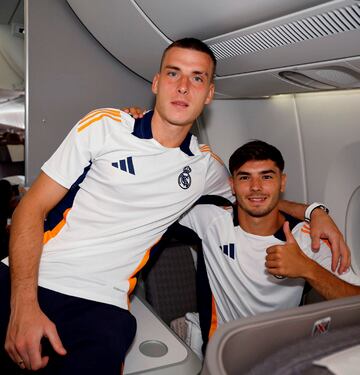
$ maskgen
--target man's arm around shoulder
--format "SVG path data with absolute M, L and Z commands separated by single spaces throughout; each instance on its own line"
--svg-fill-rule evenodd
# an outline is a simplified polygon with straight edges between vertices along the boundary
M 332 271 L 335 271 L 338 267 L 338 273 L 341 274 L 347 270 L 350 266 L 351 260 L 350 252 L 342 234 L 330 216 L 321 209 L 314 209 L 311 214 L 311 221 L 310 234 L 312 241 L 312 248 L 315 252 L 319 250 L 321 239 L 328 239 L 331 245 L 331 250 L 333 255 L 332 260 Z M 284 212 L 300 220 L 304 220 L 305 216 L 305 211 L 308 206 L 303 204 L 284 200 L 280 200 L 279 209 Z
M 66 352 L 62 345 L 55 326 L 40 309 L 37 298 L 38 274 L 43 242 L 43 232 L 44 220 L 47 214 L 66 194 L 68 190 L 42 172 L 31 188 L 21 201 L 15 211 L 13 217 L 11 229 L 9 257 L 11 281 L 11 312 L 6 339 L 5 348 L 14 362 L 19 363 L 24 362 L 24 368 L 35 370 L 45 367 L 48 361 L 48 357 L 41 358 L 41 349 L 40 342 L 43 337 L 47 337 L 54 348 L 60 354 L 65 354 Z

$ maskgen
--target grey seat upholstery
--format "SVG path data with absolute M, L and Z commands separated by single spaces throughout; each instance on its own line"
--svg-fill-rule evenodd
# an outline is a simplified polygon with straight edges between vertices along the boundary
M 155 261 L 153 261 L 144 276 L 146 298 L 164 322 L 169 325 L 171 321 L 184 315 L 188 312 L 197 311 L 196 286 L 196 273 L 193 258 L 189 246 L 176 242 L 169 242 L 171 243 L 161 250 Z
M 323 349 L 331 345 L 338 340 L 343 340 L 350 335 L 345 330 L 342 337 L 340 332 L 351 326 L 355 328 L 349 328 L 350 332 L 360 332 L 360 295 L 331 301 L 327 301 L 291 309 L 263 314 L 230 322 L 218 328 L 208 345 L 202 375 L 245 374 L 263 362 L 267 365 L 264 361 L 271 361 L 271 371 L 262 372 L 276 374 L 275 363 L 283 365 L 289 360 L 286 356 L 283 363 L 277 359 L 282 358 L 281 352 L 275 361 L 271 359 L 272 355 L 281 349 L 292 348 L 292 356 L 303 353 L 304 349 L 308 348 L 308 354 L 315 354 L 313 344 L 316 337 L 312 337 L 314 323 L 324 318 L 330 318 L 329 333 L 320 338 Z M 351 340 L 346 344 L 350 346 L 360 342 L 360 336 L 358 333 L 355 340 Z M 331 341 L 331 337 L 336 334 L 340 335 L 338 339 Z M 300 344 L 298 340 L 308 340 L 305 344 Z M 292 374 L 292 366 L 288 371 L 283 374 Z M 309 367 L 303 374 L 311 374 Z M 316 356 L 311 355 L 309 359 L 314 360 Z M 293 372 L 299 375 L 300 372 Z M 263 367 L 260 371 L 265 371 Z
M 340 328 L 332 330 L 325 335 L 321 335 L 316 337 L 307 337 L 285 347 L 265 358 L 252 368 L 246 375 L 261 375 L 265 374 L 280 375 L 292 375 L 296 374 L 307 375 L 328 375 L 333 374 L 326 368 L 317 366 L 312 363 L 313 361 L 358 344 L 360 343 L 360 325 L 355 325 L 344 328 Z

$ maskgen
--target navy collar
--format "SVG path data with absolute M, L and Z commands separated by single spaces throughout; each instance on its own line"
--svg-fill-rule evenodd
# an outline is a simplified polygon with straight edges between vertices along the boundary
M 301 222 L 301 220 L 299 220 L 281 211 L 285 218 L 289 223 L 290 227 L 291 231 L 297 224 Z M 286 241 L 286 237 L 282 226 L 272 235 L 276 238 L 282 241 Z M 238 209 L 236 203 L 233 207 L 234 209 L 234 213 L 233 220 L 234 226 L 239 226 L 237 211 Z
M 153 111 L 148 111 L 141 119 L 137 119 L 135 120 L 134 129 L 132 133 L 132 134 L 138 138 L 143 139 L 151 139 L 153 138 L 151 126 L 151 122 L 153 114 Z M 180 148 L 183 152 L 189 156 L 194 156 L 190 149 L 190 145 L 192 134 L 189 132 L 180 146 Z

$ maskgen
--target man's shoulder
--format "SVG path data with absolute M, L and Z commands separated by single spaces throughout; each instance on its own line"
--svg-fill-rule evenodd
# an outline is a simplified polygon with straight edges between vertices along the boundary
M 311 247 L 310 224 L 304 221 L 299 221 L 297 225 L 293 228 L 292 229 L 292 233 L 294 237 L 298 243 L 301 249 L 305 252 Z M 310 254 L 313 254 L 312 250 L 311 252 L 310 250 Z
M 78 122 L 76 126 L 76 131 L 79 133 L 87 129 L 87 130 L 96 129 L 98 125 L 102 125 L 106 124 L 110 125 L 111 129 L 118 130 L 125 130 L 132 131 L 134 124 L 135 120 L 128 114 L 116 108 L 112 108 L 98 108 L 91 111 L 81 118 Z
M 195 231 L 198 235 L 198 236 L 203 239 L 212 232 L 212 235 L 221 236 L 226 232 L 227 228 L 233 227 L 232 213 L 224 209 L 224 208 L 209 204 L 203 204 L 195 206 L 180 219 L 180 224 L 188 227 Z
M 217 219 L 228 219 L 232 220 L 233 210 L 232 206 L 219 206 L 212 204 L 200 204 L 193 207 L 191 211 L 193 216 L 198 220 L 210 222 L 214 221 Z
M 211 161 L 216 161 L 222 165 L 224 165 L 223 161 L 222 160 L 217 154 L 213 152 L 210 146 L 206 144 L 200 144 L 198 143 L 199 150 L 200 150 L 203 156 L 208 158 Z M 196 137 L 193 136 L 195 142 L 198 142 Z

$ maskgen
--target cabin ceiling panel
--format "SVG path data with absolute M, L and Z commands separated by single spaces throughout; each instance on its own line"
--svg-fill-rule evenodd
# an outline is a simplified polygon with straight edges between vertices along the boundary
M 0 24 L 8 24 L 11 22 L 13 14 L 14 14 L 18 6 L 18 3 L 20 3 L 20 0 L 1 0 L 0 3 Z
M 360 1 L 350 1 L 337 1 L 300 12 L 268 22 L 214 38 L 206 41 L 214 52 L 218 60 L 217 74 L 221 76 L 262 70 L 285 66 L 330 60 L 358 55 L 360 50 Z
M 253 98 L 278 94 L 287 93 L 310 92 L 313 90 L 291 84 L 282 80 L 274 74 L 266 72 L 252 74 L 240 75 L 236 77 L 226 78 L 221 78 L 216 80 L 216 90 L 222 94 L 232 98 Z M 222 96 L 216 95 L 216 99 L 222 99 Z
M 11 21 L 15 23 L 22 24 L 23 26 L 24 22 L 24 0 L 20 0 L 19 3 L 19 5 L 16 10 Z
M 313 92 L 316 91 L 323 91 L 294 82 L 290 82 L 281 76 L 283 69 L 276 69 L 267 71 L 244 74 L 228 77 L 218 77 L 216 80 L 216 90 L 222 94 L 216 96 L 217 99 L 230 98 L 242 98 L 247 97 L 251 98 L 263 96 L 268 96 L 280 94 Z M 346 60 L 331 61 L 324 63 L 300 65 L 291 67 L 291 72 L 299 73 L 313 79 L 321 82 L 325 85 L 331 85 L 328 90 L 352 88 L 360 88 L 360 58 L 350 60 L 351 64 Z
M 358 71 L 360 72 L 360 57 L 358 58 L 349 60 L 348 62 L 348 66 L 349 65 L 353 67 Z
M 217 98 L 265 96 L 281 93 L 308 92 L 305 87 L 283 80 L 276 75 L 273 81 L 271 77 L 274 71 L 293 70 L 299 65 L 320 66 L 329 62 L 335 64 L 346 59 L 354 61 L 360 54 L 360 0 L 305 0 L 299 1 L 277 0 L 225 0 L 209 5 L 208 0 L 183 0 L 179 2 L 160 0 L 109 0 L 102 2 L 95 0 L 66 0 L 72 9 L 91 34 L 117 59 L 135 73 L 150 82 L 158 69 L 162 52 L 172 41 L 185 36 L 194 36 L 205 41 L 214 51 L 218 58 L 217 79 Z M 358 87 L 352 84 L 346 88 Z
M 131 70 L 149 81 L 151 81 L 159 66 L 161 54 L 170 42 L 146 17 L 131 1 L 122 1 L 110 0 L 103 2 L 96 0 L 66 0 L 77 16 L 89 31 L 102 45 L 107 50 L 117 59 Z
M 265 50 L 233 57 L 218 61 L 217 72 L 217 76 L 228 76 L 236 74 L 253 72 L 267 70 L 275 68 L 282 68 L 289 67 L 300 64 L 305 64 L 322 62 L 358 56 L 360 51 L 360 29 L 339 34 L 338 35 L 324 38 L 321 41 L 317 40 L 311 40 Z
M 276 18 L 327 2 L 329 0 L 299 0 L 295 1 L 283 0 L 275 0 L 271 1 L 267 0 L 223 0 L 215 2 L 210 2 L 207 0 L 185 0 L 179 1 L 157 0 L 134 0 L 143 11 L 162 32 L 170 39 L 175 40 L 184 37 L 193 36 L 202 40 L 207 39 L 236 30 L 241 29 Z

